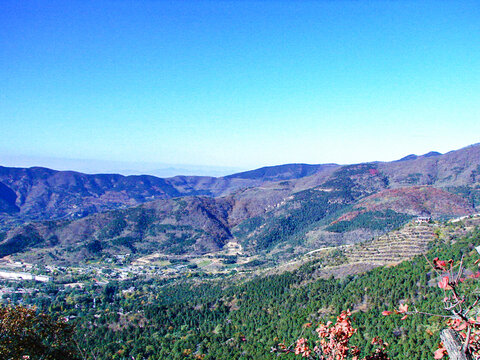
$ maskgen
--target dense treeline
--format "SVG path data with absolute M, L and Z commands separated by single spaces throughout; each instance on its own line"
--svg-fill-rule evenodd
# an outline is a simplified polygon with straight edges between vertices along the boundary
M 304 323 L 332 320 L 341 310 L 351 309 L 353 313 L 353 326 L 359 329 L 351 341 L 360 348 L 363 356 L 371 350 L 370 340 L 375 336 L 379 336 L 389 343 L 388 353 L 392 359 L 431 359 L 439 341 L 439 331 L 444 326 L 440 318 L 421 316 L 411 316 L 404 320 L 394 316 L 382 317 L 382 311 L 395 309 L 402 302 L 413 303 L 421 311 L 436 313 L 442 312 L 442 292 L 436 285 L 436 276 L 422 256 L 393 267 L 377 268 L 365 274 L 341 279 L 315 279 L 315 271 L 321 264 L 313 262 L 303 266 L 295 272 L 244 279 L 227 278 L 207 281 L 188 277 L 181 281 L 171 282 L 144 278 L 110 283 L 106 286 L 89 285 L 82 289 L 66 289 L 56 284 L 46 284 L 42 289 L 26 294 L 17 294 L 12 300 L 36 305 L 50 313 L 69 317 L 71 323 L 76 325 L 78 340 L 89 356 L 99 359 L 265 359 L 277 359 L 277 354 L 271 351 L 279 342 L 290 343 L 299 337 Z M 472 246 L 480 245 L 480 234 L 478 230 L 469 237 L 452 242 L 435 244 L 427 256 L 458 260 L 464 254 L 466 266 L 474 269 L 473 261 L 479 258 Z M 315 341 L 318 337 L 309 329 L 304 335 Z M 39 285 L 29 284 L 32 288 Z
M 477 208 L 480 203 L 480 187 L 477 183 L 477 185 L 468 185 L 452 187 L 446 188 L 451 192 L 460 196 L 466 199 L 470 204 L 473 208 Z M 480 179 L 480 166 L 478 166 L 476 170 L 472 172 L 471 176 L 473 180 Z
M 345 221 L 340 221 L 333 224 L 326 228 L 327 231 L 338 232 L 345 232 L 357 229 L 367 229 L 383 231 L 395 229 L 403 225 L 413 218 L 413 216 L 406 214 L 396 212 L 390 209 L 383 211 L 373 211 L 361 213 L 351 220 Z
M 320 187 L 297 192 L 284 204 L 275 211 L 268 212 L 264 215 L 246 220 L 234 229 L 234 233 L 244 247 L 255 252 L 269 250 L 280 244 L 287 244 L 287 248 L 295 247 L 304 241 L 305 234 L 319 226 L 325 226 L 347 211 L 359 198 L 370 194 L 388 185 L 388 180 L 379 174 L 376 164 L 360 164 L 343 167 L 336 171 L 333 176 Z M 358 228 L 386 231 L 404 224 L 412 217 L 389 210 L 382 212 L 373 212 L 365 214 L 361 214 L 351 222 L 341 222 L 326 230 L 336 232 L 344 232 L 354 230 Z M 365 188 L 364 180 L 369 184 Z
M 241 242 L 244 247 L 249 248 L 253 245 L 256 251 L 260 251 L 270 249 L 279 244 L 299 245 L 304 239 L 304 235 L 323 220 L 330 215 L 336 214 L 340 211 L 346 208 L 349 202 L 344 199 L 351 198 L 349 190 L 343 189 L 326 192 L 309 189 L 296 193 L 293 200 L 288 203 L 289 208 L 286 213 L 279 216 L 273 216 L 269 214 L 264 220 L 265 224 L 262 230 L 254 234 L 254 242 L 248 232 L 252 230 L 262 222 L 259 218 L 249 219 L 237 229 L 236 236 L 239 236 Z

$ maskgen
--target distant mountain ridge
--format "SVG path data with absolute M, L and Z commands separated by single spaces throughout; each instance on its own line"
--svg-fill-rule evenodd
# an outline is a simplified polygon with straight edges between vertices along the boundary
M 116 174 L 101 174 L 91 175 L 70 171 L 58 171 L 50 169 L 37 167 L 29 168 L 14 168 L 0 167 L 0 205 L 0 220 L 3 213 L 9 213 L 11 222 L 21 223 L 23 221 L 68 218 L 72 219 L 79 218 L 98 212 L 137 205 L 157 199 L 166 199 L 184 196 L 209 196 L 214 197 L 228 195 L 239 189 L 258 186 L 264 183 L 279 178 L 284 180 L 295 179 L 313 173 L 309 165 L 296 164 L 292 167 L 287 165 L 265 171 L 253 171 L 248 174 L 243 173 L 219 178 L 200 176 L 179 176 L 164 179 L 148 175 L 138 175 L 124 176 Z M 310 166 L 318 171 L 323 166 Z M 13 195 L 17 198 L 12 203 Z
M 336 168 L 340 165 L 334 164 L 322 164 L 318 165 L 300 164 L 286 164 L 284 165 L 272 166 L 264 167 L 257 169 L 225 176 L 226 179 L 262 179 L 266 181 L 276 181 L 296 179 L 312 175 L 322 170 L 329 168 Z
M 0 255 L 26 253 L 31 259 L 44 257 L 46 251 L 64 261 L 95 256 L 135 251 L 144 254 L 157 251 L 167 254 L 197 254 L 220 251 L 230 240 L 240 244 L 247 253 L 265 256 L 286 256 L 323 246 L 332 246 L 366 240 L 404 222 L 412 217 L 427 214 L 437 219 L 474 213 L 480 203 L 480 143 L 444 154 L 432 153 L 400 161 L 344 165 L 328 164 L 322 165 L 290 164 L 262 168 L 218 178 L 183 176 L 163 179 L 152 176 L 124 176 L 112 174 L 89 175 L 68 171 L 59 171 L 43 168 L 0 168 L 0 224 L 6 232 L 0 235 Z
M 411 154 L 404 157 L 396 161 L 403 161 L 414 160 L 420 158 L 425 158 L 442 155 L 441 153 L 434 151 L 432 151 L 420 156 L 419 156 L 415 154 Z

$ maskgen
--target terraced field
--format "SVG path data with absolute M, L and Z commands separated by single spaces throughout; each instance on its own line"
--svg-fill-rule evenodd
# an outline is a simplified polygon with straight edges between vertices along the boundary
M 392 265 L 427 252 L 431 241 L 448 241 L 465 236 L 476 228 L 480 226 L 480 214 L 466 216 L 444 223 L 436 222 L 431 224 L 427 223 L 417 223 L 413 221 L 401 228 L 360 244 L 321 248 L 309 252 L 297 259 L 273 268 L 267 269 L 266 274 L 276 274 L 297 269 L 310 262 L 315 269 L 309 282 L 315 278 L 331 278 L 329 277 L 341 278 L 365 272 L 380 266 Z
M 381 266 L 402 261 L 415 256 L 426 252 L 428 248 L 428 244 L 435 239 L 434 228 L 435 224 L 419 224 L 411 223 L 399 230 L 390 232 L 377 238 L 350 248 L 346 249 L 345 252 L 349 264 L 358 263 L 368 263 L 377 266 Z
M 342 265 L 319 267 L 315 273 L 315 277 L 326 278 L 333 276 L 339 278 L 368 271 L 376 267 L 394 264 L 418 255 L 425 253 L 428 249 L 428 244 L 437 238 L 434 230 L 439 226 L 436 224 L 418 224 L 411 222 L 399 230 L 393 231 L 376 238 L 357 245 L 349 245 L 340 247 L 345 259 Z

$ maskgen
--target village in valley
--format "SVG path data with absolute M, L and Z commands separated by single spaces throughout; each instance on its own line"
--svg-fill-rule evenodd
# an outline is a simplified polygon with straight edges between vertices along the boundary
M 131 254 L 115 255 L 111 257 L 82 265 L 70 266 L 32 264 L 7 256 L 0 259 L 0 302 L 21 301 L 26 296 L 36 297 L 40 293 L 48 297 L 48 293 L 45 289 L 56 288 L 56 291 L 92 293 L 92 288 L 103 289 L 110 284 L 121 287 L 123 295 L 136 292 L 136 284 L 151 282 L 166 284 L 186 279 L 191 280 L 205 281 L 232 277 L 237 279 L 263 274 L 270 274 L 296 270 L 305 263 L 316 261 L 324 264 L 318 276 L 327 278 L 331 276 L 346 276 L 340 272 L 356 273 L 366 271 L 374 267 L 395 264 L 427 251 L 429 243 L 442 236 L 449 239 L 467 232 L 480 224 L 480 214 L 459 217 L 441 222 L 432 220 L 431 216 L 419 216 L 400 229 L 392 231 L 370 241 L 356 245 L 348 245 L 335 248 L 322 248 L 307 252 L 293 261 L 274 266 L 265 266 L 266 262 L 260 261 L 258 255 L 252 256 L 245 255 L 238 243 L 232 242 L 221 252 L 201 256 L 152 254 L 144 257 L 134 258 Z M 91 300 L 91 305 L 95 307 L 95 296 Z

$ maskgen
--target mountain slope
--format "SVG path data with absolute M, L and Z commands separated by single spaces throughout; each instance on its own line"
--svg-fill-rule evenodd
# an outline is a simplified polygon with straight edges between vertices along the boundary
M 444 217 L 458 217 L 474 213 L 474 210 L 467 200 L 459 196 L 443 190 L 429 186 L 414 186 L 384 190 L 362 199 L 355 204 L 352 211 L 348 212 L 335 221 L 351 221 L 361 214 L 369 212 L 391 210 L 413 216 L 431 216 L 437 219 Z
M 34 220 L 67 218 L 72 219 L 107 210 L 133 206 L 156 199 L 164 199 L 183 196 L 203 195 L 214 197 L 229 195 L 242 189 L 261 186 L 267 188 L 267 193 L 281 183 L 282 191 L 293 193 L 318 186 L 338 177 L 337 171 L 349 171 L 364 164 L 342 166 L 331 164 L 321 165 L 290 164 L 263 168 L 219 178 L 209 177 L 181 176 L 165 179 L 149 176 L 124 176 L 112 174 L 89 175 L 70 171 L 59 171 L 43 168 L 31 168 L 27 169 L 0 167 L 0 221 L 3 228 L 26 221 Z M 455 192 L 463 194 L 465 190 L 458 187 L 467 186 L 476 192 L 480 186 L 480 145 L 476 144 L 466 148 L 444 154 L 431 153 L 405 160 L 386 163 L 370 163 L 370 171 L 378 172 L 384 184 L 375 188 L 377 190 L 415 185 L 433 185 L 439 187 L 450 187 Z M 368 174 L 365 174 L 362 186 L 368 186 Z M 473 200 L 477 199 L 476 194 L 470 195 Z M 7 191 L 9 200 L 3 199 Z M 16 197 L 12 203 L 12 192 Z
M 403 161 L 399 161 L 384 163 L 379 163 L 378 168 L 389 180 L 390 187 L 397 187 L 413 185 L 434 185 L 440 187 L 480 184 L 480 144 L 476 144 L 454 151 L 442 155 L 424 156 Z
M 262 185 L 276 177 L 284 179 L 294 179 L 308 175 L 313 171 L 320 171 L 327 170 L 332 166 L 313 166 L 296 164 L 293 169 L 289 166 L 282 166 L 270 168 L 267 172 L 261 171 L 251 174 L 246 177 L 242 175 L 219 178 L 191 176 L 181 176 L 165 179 L 145 175 L 137 176 L 125 176 L 114 174 L 104 174 L 90 175 L 69 171 L 59 171 L 43 168 L 14 168 L 0 167 L 0 227 L 5 229 L 25 221 L 64 218 L 73 219 L 108 210 L 133 206 L 157 199 L 166 199 L 183 196 L 204 195 L 213 197 L 228 195 L 238 190 Z
M 224 177 L 227 179 L 261 179 L 265 181 L 277 181 L 295 179 L 301 178 L 312 175 L 321 171 L 322 170 L 338 168 L 340 166 L 336 164 L 308 165 L 307 164 L 287 164 L 283 165 L 265 167 L 254 170 L 238 173 Z
M 0 181 L 0 214 L 1 212 L 9 214 L 11 213 L 15 213 L 19 211 L 19 209 L 16 205 L 16 200 L 17 196 L 14 191 L 2 183 Z
M 147 176 L 89 175 L 38 168 L 24 169 L 0 168 L 0 219 L 8 232 L 0 237 L 0 250 L 3 255 L 26 252 L 26 256 L 39 256 L 48 252 L 61 259 L 73 258 L 77 261 L 90 258 L 133 252 L 141 254 L 156 253 L 194 255 L 219 251 L 230 241 L 240 244 L 245 252 L 251 255 L 257 254 L 275 259 L 291 257 L 320 247 L 354 243 L 364 241 L 401 225 L 414 216 L 429 215 L 435 218 L 445 218 L 475 213 L 476 199 L 480 192 L 480 144 L 441 155 L 434 153 L 401 161 L 386 163 L 376 162 L 342 166 L 293 164 L 256 170 L 222 178 L 200 177 L 179 177 L 164 179 Z M 50 219 L 15 228 L 8 221 L 20 223 L 24 221 Z M 69 221 L 55 221 L 61 218 Z
M 129 253 L 148 254 L 155 252 L 170 254 L 201 254 L 220 250 L 231 236 L 228 224 L 228 215 L 232 207 L 228 200 L 221 201 L 205 197 L 188 197 L 180 199 L 158 200 L 136 207 L 95 214 L 73 221 L 60 220 L 54 221 L 37 222 L 9 231 L 0 245 L 0 257 L 20 252 L 25 252 L 23 258 L 32 261 L 53 261 L 60 263 L 76 263 L 91 259 Z

